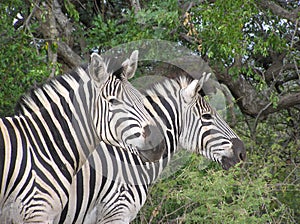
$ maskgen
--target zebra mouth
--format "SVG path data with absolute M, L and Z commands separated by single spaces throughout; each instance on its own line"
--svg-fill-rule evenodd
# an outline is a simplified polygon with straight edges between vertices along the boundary
M 138 148 L 139 155 L 143 162 L 155 162 L 161 159 L 163 154 L 164 153 L 166 148 L 165 139 L 162 139 L 162 140 L 159 144 L 155 144 L 157 145 L 148 149 L 142 149 Z
M 244 158 L 240 158 L 236 157 L 234 158 L 222 157 L 221 162 L 222 168 L 225 170 L 229 170 L 229 168 L 245 160 Z M 242 167 L 242 164 L 241 165 Z
M 222 168 L 225 170 L 230 170 L 228 169 L 235 165 L 241 161 L 240 159 L 234 158 L 222 157 L 221 162 Z

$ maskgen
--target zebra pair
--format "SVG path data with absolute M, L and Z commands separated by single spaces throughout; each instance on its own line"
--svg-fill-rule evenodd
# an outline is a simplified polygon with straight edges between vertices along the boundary
M 38 88 L 32 90 L 20 100 L 17 114 L 11 117 L 1 118 L 0 123 L 0 223 L 53 223 L 54 218 L 59 214 L 68 202 L 70 189 L 74 176 L 84 164 L 86 160 L 101 142 L 120 147 L 133 153 L 140 154 L 147 160 L 152 161 L 154 155 L 160 156 L 163 151 L 164 142 L 157 145 L 152 145 L 157 137 L 158 130 L 153 120 L 145 109 L 141 100 L 142 96 L 127 80 L 133 76 L 137 66 L 138 52 L 134 51 L 130 58 L 124 61 L 121 68 L 112 74 L 107 71 L 107 64 L 99 54 L 92 54 L 90 65 L 78 68 L 69 74 L 57 77 Z
M 179 77 L 175 80 L 167 79 L 154 85 L 144 92 L 145 99 L 144 104 L 148 112 L 155 120 L 165 140 L 166 151 L 158 162 L 145 162 L 137 155 L 102 142 L 97 147 L 88 160 L 79 171 L 73 180 L 69 200 L 61 215 L 56 221 L 60 223 L 118 223 L 125 224 L 133 220 L 145 202 L 150 187 L 168 164 L 175 153 L 179 145 L 189 151 L 200 154 L 221 164 L 224 169 L 228 169 L 240 161 L 245 159 L 246 153 L 242 141 L 210 105 L 204 99 L 199 93 L 205 81 L 209 78 L 209 74 L 204 73 L 201 80 L 191 80 L 185 77 Z

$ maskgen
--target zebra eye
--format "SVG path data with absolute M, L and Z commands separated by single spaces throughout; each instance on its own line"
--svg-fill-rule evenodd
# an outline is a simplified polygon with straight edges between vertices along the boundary
M 122 103 L 118 100 L 114 98 L 110 98 L 109 100 L 108 98 L 108 101 L 110 104 L 117 105 Z
M 115 100 L 115 99 L 112 98 L 108 100 L 109 103 L 113 104 Z
M 205 113 L 207 114 L 202 114 L 202 118 L 204 119 L 208 119 L 207 120 L 212 118 L 211 114 L 209 114 Z

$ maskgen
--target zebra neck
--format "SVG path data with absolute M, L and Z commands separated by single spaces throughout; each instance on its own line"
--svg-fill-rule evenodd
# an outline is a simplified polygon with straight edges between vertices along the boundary
M 158 106 L 157 102 L 152 102 L 151 107 L 151 111 L 157 116 L 154 116 L 157 125 L 160 131 L 162 132 L 166 142 L 166 149 L 162 157 L 159 161 L 160 166 L 159 167 L 160 171 L 157 174 L 157 178 L 164 168 L 168 165 L 171 160 L 173 156 L 177 151 L 179 141 L 180 129 L 180 124 L 181 124 L 179 111 L 176 107 L 176 105 L 174 105 L 167 99 L 163 97 L 158 97 L 160 104 Z
M 28 122 L 34 122 L 41 130 L 42 135 L 41 138 L 50 139 L 46 141 L 48 154 L 51 156 L 52 150 L 61 151 L 65 152 L 62 162 L 65 163 L 63 160 L 71 160 L 70 163 L 76 173 L 89 155 L 96 147 L 99 141 L 95 132 L 91 115 L 94 99 L 95 92 L 90 79 L 83 69 L 79 68 L 74 74 L 57 77 L 41 87 L 33 90 L 21 99 L 17 108 L 19 108 L 18 114 L 23 117 Z

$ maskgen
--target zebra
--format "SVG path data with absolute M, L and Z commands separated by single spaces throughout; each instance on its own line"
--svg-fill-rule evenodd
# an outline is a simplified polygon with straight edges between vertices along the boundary
M 144 104 L 150 114 L 154 117 L 165 137 L 166 150 L 158 162 L 143 162 L 140 157 L 129 152 L 101 142 L 85 164 L 79 171 L 73 180 L 69 200 L 61 215 L 57 219 L 57 223 L 118 223 L 125 224 L 133 220 L 145 202 L 150 187 L 158 178 L 180 145 L 187 150 L 204 156 L 221 164 L 225 170 L 245 159 L 246 151 L 242 141 L 219 115 L 205 100 L 199 93 L 204 82 L 208 79 L 210 74 L 204 73 L 201 79 L 193 81 L 186 77 L 180 77 L 175 80 L 167 79 L 146 90 Z
M 121 68 L 113 73 L 107 71 L 107 62 L 99 55 L 94 52 L 91 56 L 90 63 L 86 66 L 81 66 L 67 74 L 56 77 L 39 87 L 34 88 L 21 98 L 17 107 L 19 112 L 13 116 L 0 118 L 0 223 L 53 223 L 54 218 L 63 208 L 67 202 L 72 179 L 89 156 L 91 152 L 95 150 L 100 141 L 129 150 L 133 153 L 141 153 L 145 159 L 151 161 L 151 148 L 157 155 L 161 154 L 159 145 L 152 145 L 157 138 L 157 128 L 154 121 L 143 105 L 141 93 L 132 86 L 128 81 L 134 74 L 137 67 L 138 51 L 134 51 L 130 57 L 124 61 Z M 133 147 L 137 151 L 132 151 Z M 141 151 L 144 148 L 146 152 Z

